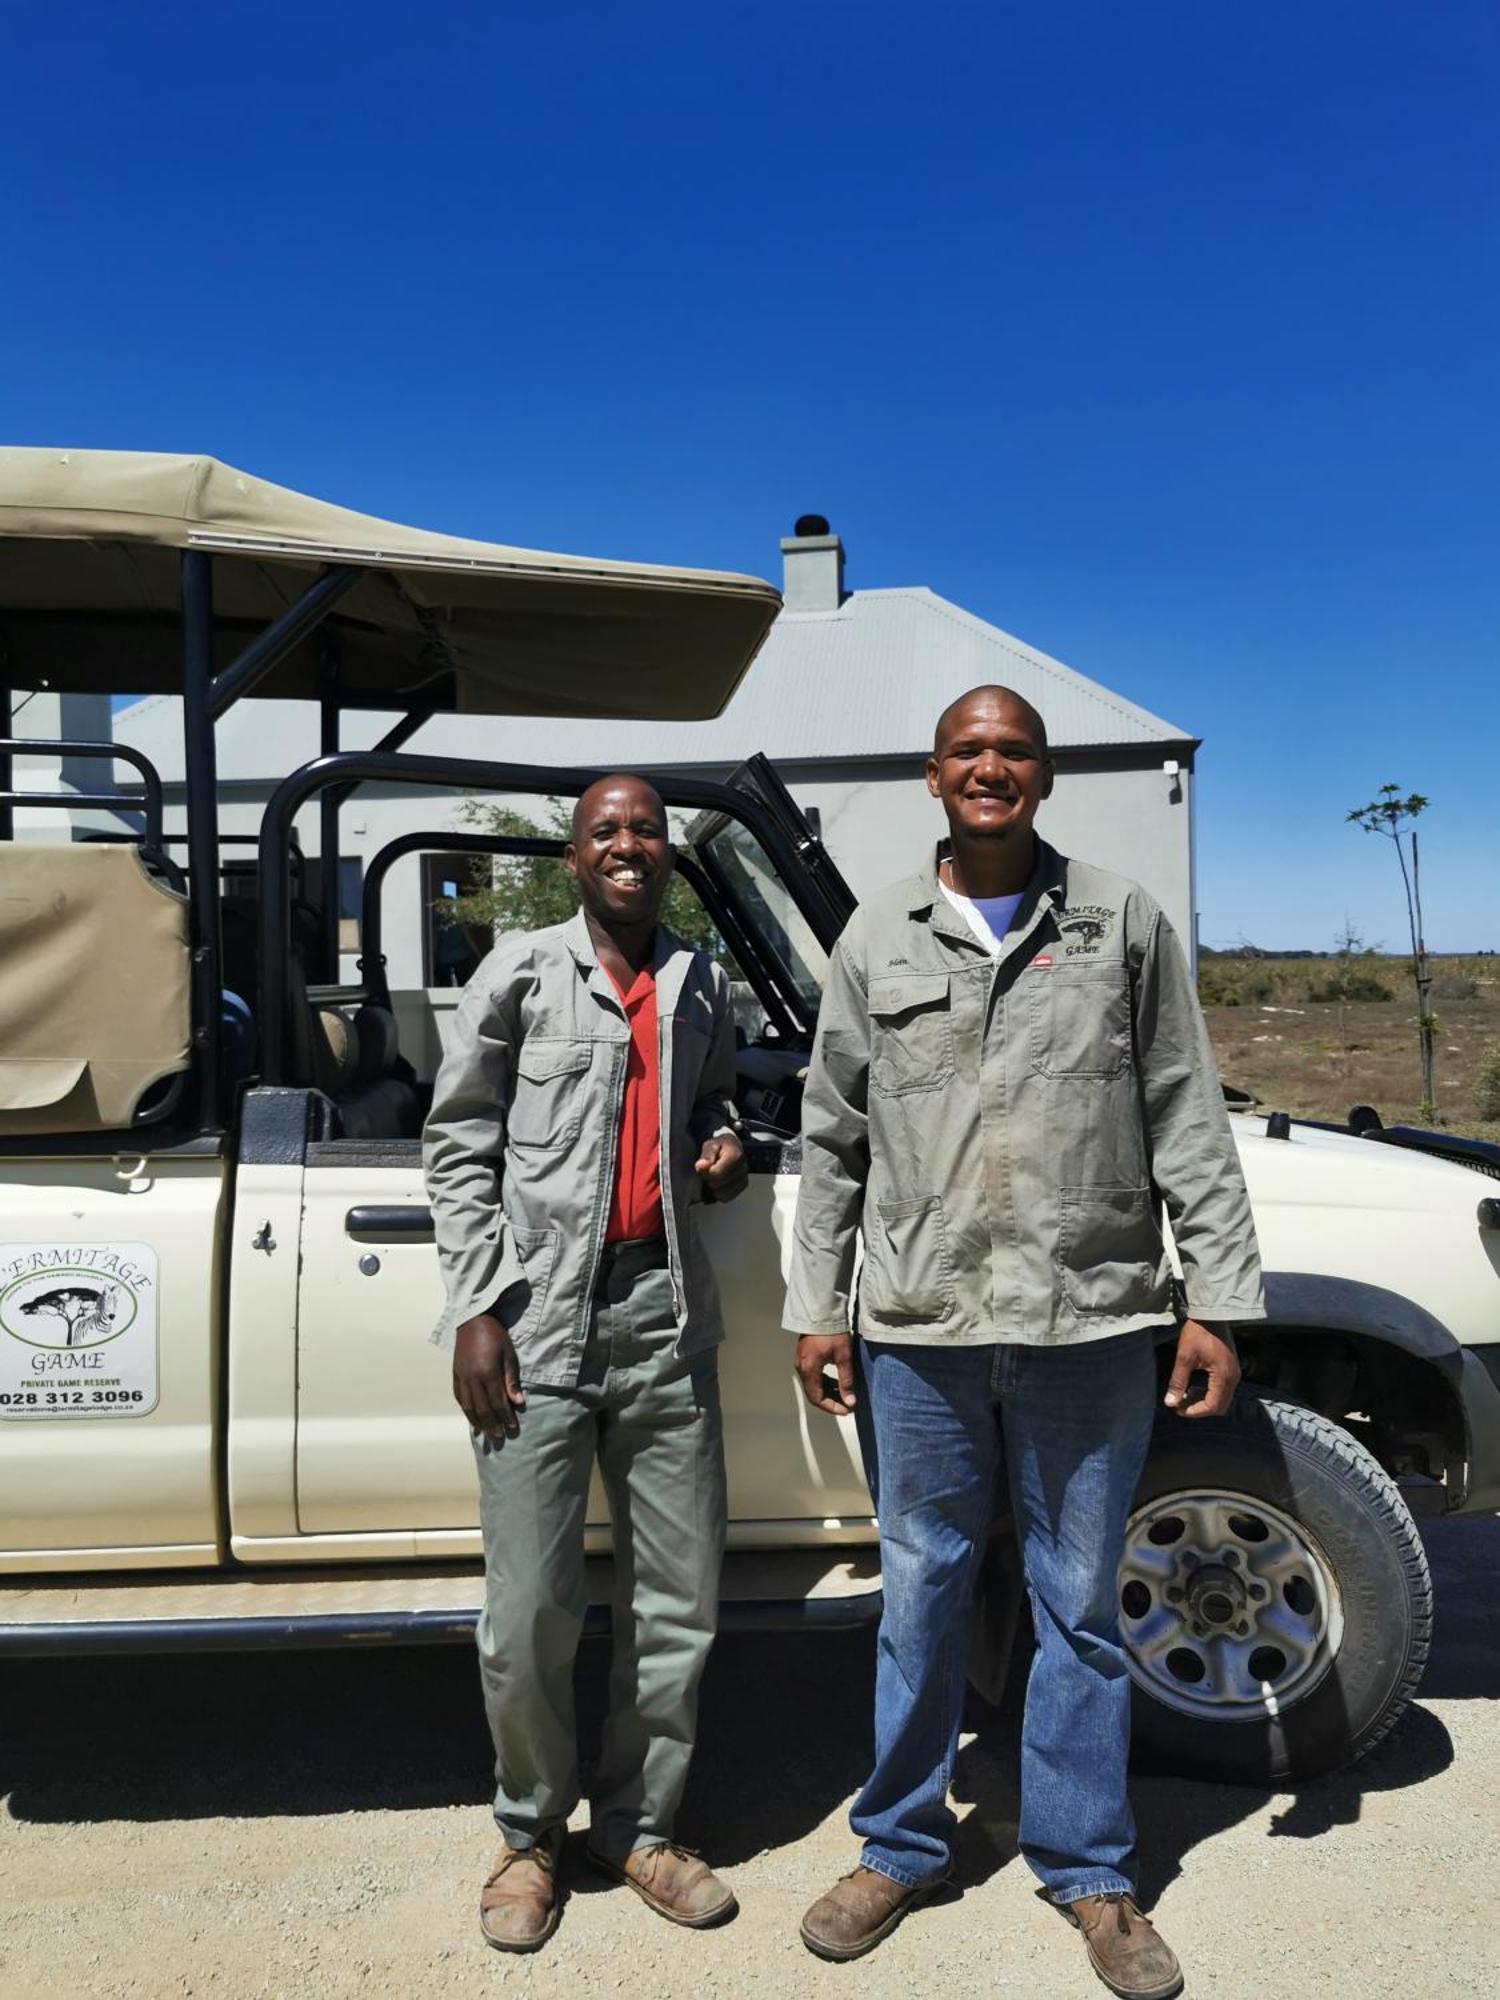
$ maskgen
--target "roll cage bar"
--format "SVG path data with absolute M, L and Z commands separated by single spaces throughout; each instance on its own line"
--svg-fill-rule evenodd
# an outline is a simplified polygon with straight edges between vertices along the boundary
M 260 989 L 258 1013 L 261 1081 L 270 1086 L 287 1084 L 289 986 L 287 974 L 292 942 L 287 858 L 294 815 L 310 799 L 333 788 L 375 781 L 536 796 L 579 795 L 605 773 L 591 768 L 541 766 L 427 757 L 372 751 L 335 754 L 313 760 L 281 781 L 263 814 L 258 854 L 260 887 L 259 930 Z M 755 835 L 822 947 L 831 949 L 843 921 L 826 886 L 815 881 L 775 811 L 755 794 L 713 781 L 675 774 L 639 773 L 648 778 L 666 805 L 719 813 L 743 823 Z
M 565 844 L 559 837 L 454 832 L 446 829 L 430 829 L 398 836 L 377 852 L 366 866 L 362 894 L 360 929 L 361 952 L 357 962 L 368 999 L 390 1008 L 391 996 L 383 947 L 383 891 L 387 874 L 396 861 L 412 853 L 468 854 L 477 857 L 532 857 L 561 860 Z M 674 866 L 694 890 L 756 994 L 778 1036 L 790 1040 L 814 1024 L 794 1017 L 772 974 L 759 943 L 744 926 L 736 903 L 717 894 L 706 867 L 695 855 L 677 849 Z
M 183 1091 L 182 1121 L 198 1134 L 216 1134 L 225 1127 L 220 1056 L 221 939 L 215 723 L 320 626 L 361 576 L 357 565 L 325 566 L 296 600 L 225 663 L 217 665 L 215 643 L 239 628 L 215 622 L 213 557 L 206 549 L 188 548 L 179 557 L 192 1013 L 192 1092 Z M 289 874 L 295 812 L 317 796 L 321 817 L 324 946 L 330 965 L 337 967 L 338 810 L 359 784 L 374 781 L 540 795 L 582 790 L 602 772 L 404 755 L 399 748 L 433 711 L 420 698 L 429 681 L 414 671 L 413 705 L 370 751 L 339 750 L 339 719 L 346 705 L 340 701 L 337 649 L 331 638 L 325 644 L 320 700 L 320 756 L 281 782 L 267 806 L 258 838 L 261 1080 L 274 1085 L 287 1080 L 291 904 Z M 11 737 L 11 688 L 0 661 L 0 839 L 12 838 L 14 804 L 143 812 L 145 846 L 163 854 L 162 783 L 147 759 L 129 745 L 42 742 Z M 819 867 L 823 849 L 789 821 L 774 772 L 741 786 L 682 776 L 649 773 L 665 804 L 723 814 L 746 825 L 760 843 L 823 948 L 830 949 L 851 908 L 843 883 Z M 16 792 L 11 785 L 14 754 L 114 758 L 141 771 L 139 793 Z M 749 973 L 752 965 L 785 994 L 769 946 L 740 921 L 726 939 Z M 444 846 L 461 849 L 462 837 L 444 836 Z

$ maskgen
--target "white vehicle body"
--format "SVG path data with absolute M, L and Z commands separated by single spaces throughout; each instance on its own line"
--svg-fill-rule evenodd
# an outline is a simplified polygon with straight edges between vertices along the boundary
M 117 796 L 148 813 L 142 861 L 189 912 L 177 951 L 193 1027 L 157 1120 L 46 1130 L 46 1105 L 76 1106 L 79 1072 L 108 1070 L 108 1004 L 59 1060 L 7 1057 L 5 997 L 0 1007 L 0 1652 L 451 1638 L 469 1630 L 480 1599 L 478 1503 L 469 1444 L 430 1330 L 442 1304 L 416 1133 L 442 1030 L 434 996 L 390 994 L 378 955 L 378 901 L 367 900 L 365 986 L 306 994 L 305 945 L 293 945 L 293 813 L 316 796 L 335 855 L 338 796 L 363 780 L 577 792 L 590 776 L 335 750 L 337 699 L 393 702 L 406 639 L 427 648 L 452 626 L 446 700 L 524 706 L 516 652 L 532 646 L 537 703 L 723 704 L 776 608 L 768 586 L 444 542 L 233 480 L 180 485 L 180 461 L 0 452 L 0 631 L 23 674 L 94 686 L 97 630 L 147 601 L 162 631 L 128 659 L 130 687 L 186 685 L 189 740 L 188 880 L 173 872 L 146 788 Z M 1356 1753 L 1391 1725 L 1420 1673 L 1430 1601 L 1405 1502 L 1433 1512 L 1500 1506 L 1500 1151 L 1420 1134 L 1347 1132 L 1239 1114 L 1235 1123 L 1266 1269 L 1270 1321 L 1242 1338 L 1250 1416 L 1224 1449 L 1245 1447 L 1223 1494 L 1209 1462 L 1171 1470 L 1186 1425 L 1164 1435 L 1129 1589 L 1143 1592 L 1176 1494 L 1182 1542 L 1249 1520 L 1235 1563 L 1254 1571 L 1256 1541 L 1281 1550 L 1270 1599 L 1286 1657 L 1267 1677 L 1268 1626 L 1240 1602 L 1214 1627 L 1216 1596 L 1135 1613 L 1142 1693 L 1212 1725 L 1289 1770 Z M 797 1389 L 779 1311 L 798 1169 L 796 1110 L 824 955 L 850 905 L 842 885 L 771 771 L 753 763 L 729 787 L 660 779 L 667 801 L 701 807 L 682 863 L 754 986 L 766 1027 L 741 1058 L 752 1173 L 747 1193 L 702 1217 L 727 1311 L 722 1365 L 730 1509 L 726 1617 L 858 1623 L 879 1610 L 876 1534 L 853 1428 L 812 1414 Z M 267 811 L 259 862 L 257 1066 L 227 1066 L 212 787 L 212 714 L 263 676 L 277 693 L 322 687 L 306 636 L 322 620 L 340 642 L 343 686 L 324 698 L 332 754 L 289 777 Z M 1339 1672 L 1391 1653 L 1348 1731 L 1311 1751 L 1281 1739 L 1274 1675 L 1314 1695 Z M 391 1040 L 370 1074 L 331 1080 L 324 1030 L 359 1043 L 374 1010 Z M 1314 1426 L 1326 1491 L 1303 1494 L 1272 1432 Z M 983 1622 L 991 1660 L 1008 1653 L 1017 1593 L 998 1556 Z M 1395 1589 L 1405 1608 L 1399 1632 L 1365 1635 L 1361 1605 Z M 587 1531 L 605 1601 L 610 1527 L 597 1489 Z M 9 689 L 0 689 L 0 813 L 9 789 Z M 0 823 L 0 918 L 17 867 Z M 650 646 L 655 679 L 609 678 Z M 77 873 L 77 846 L 54 849 L 59 883 Z M 235 627 L 215 625 L 209 564 Z M 567 646 L 587 652 L 587 674 L 567 684 Z M 194 527 L 189 492 L 221 497 Z M 395 1021 L 417 1072 L 395 1065 Z

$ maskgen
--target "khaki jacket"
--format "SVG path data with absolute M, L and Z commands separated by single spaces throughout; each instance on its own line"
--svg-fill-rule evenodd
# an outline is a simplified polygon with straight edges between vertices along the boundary
M 576 1382 L 610 1207 L 629 1044 L 628 1025 L 615 986 L 600 966 L 582 912 L 562 925 L 505 938 L 483 961 L 463 994 L 438 1074 L 424 1138 L 424 1162 L 448 1304 L 432 1339 L 450 1347 L 459 1324 L 484 1311 L 497 1310 L 512 1334 L 525 1384 L 565 1387 Z M 659 1025 L 662 1198 L 680 1355 L 709 1349 L 723 1338 L 723 1326 L 711 1268 L 698 1240 L 695 1210 L 703 1195 L 694 1164 L 704 1138 L 737 1127 L 733 1103 L 735 1044 L 730 984 L 720 966 L 659 928 L 654 962 Z
M 1063 856 L 1039 840 L 1036 870 L 997 962 L 978 942 L 937 886 L 936 861 L 858 909 L 833 954 L 804 1101 L 803 1163 L 784 1325 L 798 1334 L 848 1330 L 859 1231 L 865 1255 L 858 1283 L 858 1329 L 873 1341 L 963 1345 L 1003 1341 L 1039 1345 L 1084 1342 L 1187 1316 L 1217 1322 L 1263 1318 L 1260 1266 L 1250 1208 L 1210 1046 L 1182 949 L 1159 908 L 1133 883 Z M 1177 1294 L 1158 1221 L 1164 1203 L 1183 1271 L 1183 1295 Z

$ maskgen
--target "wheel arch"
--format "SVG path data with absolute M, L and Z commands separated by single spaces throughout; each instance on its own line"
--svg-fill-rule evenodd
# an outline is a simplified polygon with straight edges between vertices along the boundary
M 1265 1274 L 1267 1319 L 1236 1329 L 1246 1382 L 1320 1412 L 1352 1433 L 1403 1486 L 1412 1511 L 1431 1514 L 1479 1505 L 1500 1472 L 1500 1395 L 1487 1371 L 1436 1315 L 1405 1295 L 1361 1280 L 1284 1270 Z

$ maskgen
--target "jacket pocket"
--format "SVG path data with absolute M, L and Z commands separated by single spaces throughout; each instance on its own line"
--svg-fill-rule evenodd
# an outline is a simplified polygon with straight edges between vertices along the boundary
M 508 1234 L 515 1263 L 519 1263 L 521 1275 L 512 1282 L 501 1295 L 499 1315 L 514 1339 L 524 1339 L 535 1334 L 543 1313 L 558 1246 L 558 1232 L 553 1228 L 531 1229 L 508 1225 Z
M 879 1324 L 929 1323 L 947 1318 L 955 1308 L 955 1292 L 941 1197 L 930 1195 L 877 1201 L 873 1229 L 867 1222 L 860 1290 L 861 1316 Z
M 889 1096 L 939 1088 L 954 1075 L 954 1054 L 949 982 L 947 974 L 872 979 L 868 1002 L 871 1023 L 870 1084 L 876 1095 Z
M 592 1053 L 591 1043 L 559 1038 L 528 1037 L 522 1044 L 516 1060 L 516 1081 L 508 1118 L 507 1142 L 522 1147 L 560 1149 L 572 1143 L 579 1131 Z
M 1123 968 L 1100 967 L 1086 972 L 1060 967 L 1049 970 L 1031 968 L 1025 976 L 1029 999 L 1032 1069 L 1043 1076 L 1111 1078 L 1125 1072 L 1131 1060 L 1131 1030 L 1128 992 Z
M 1121 1315 L 1153 1310 L 1158 1302 L 1163 1246 L 1150 1187 L 1065 1187 L 1060 1190 L 1059 1256 L 1064 1297 L 1076 1313 Z

